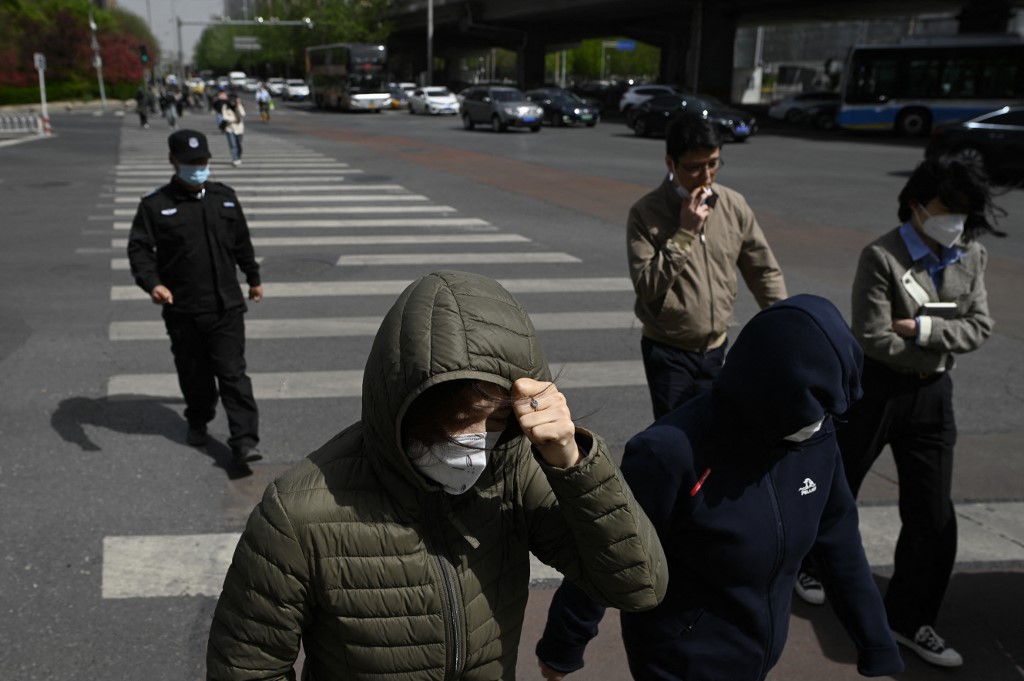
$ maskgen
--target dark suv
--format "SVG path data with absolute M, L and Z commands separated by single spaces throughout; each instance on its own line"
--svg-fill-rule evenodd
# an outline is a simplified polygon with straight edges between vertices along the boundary
M 466 130 L 472 130 L 476 124 L 489 124 L 495 132 L 505 131 L 509 126 L 518 127 L 527 127 L 533 132 L 540 131 L 543 118 L 543 109 L 528 100 L 525 94 L 517 88 L 496 86 L 475 86 L 465 92 L 462 104 L 462 120 Z

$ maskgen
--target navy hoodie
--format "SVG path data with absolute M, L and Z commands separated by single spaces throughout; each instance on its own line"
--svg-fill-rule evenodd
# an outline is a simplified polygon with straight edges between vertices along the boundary
M 855 503 L 844 476 L 832 416 L 843 414 L 860 395 L 862 352 L 838 310 L 824 298 L 800 294 L 762 310 L 741 331 L 710 393 L 690 401 L 629 440 L 621 468 L 639 503 L 654 523 L 667 555 L 670 572 L 668 595 L 658 607 L 644 613 L 621 613 L 622 633 L 632 672 L 637 681 L 677 679 L 689 681 L 763 679 L 781 655 L 787 636 L 795 578 L 804 557 L 814 546 L 830 601 L 857 648 L 859 673 L 870 676 L 898 673 L 904 668 L 862 546 Z M 587 616 L 579 612 L 553 612 L 547 628 L 563 641 L 571 640 Z M 783 438 L 824 418 L 820 431 L 800 444 Z M 557 635 L 560 618 L 565 637 Z M 573 656 L 572 645 L 560 652 Z

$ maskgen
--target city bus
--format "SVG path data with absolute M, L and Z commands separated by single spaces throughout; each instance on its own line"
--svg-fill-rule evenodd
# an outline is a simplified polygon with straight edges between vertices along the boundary
M 352 111 L 370 111 L 379 112 L 390 97 L 387 68 L 387 53 L 384 45 L 372 44 L 331 44 L 306 48 L 306 70 L 311 99 L 318 108 Z
M 965 36 L 941 38 L 910 38 L 896 45 L 858 46 L 851 48 L 843 75 L 842 102 L 836 121 L 843 128 L 857 130 L 893 130 L 905 136 L 926 135 L 933 125 L 964 119 L 1024 100 L 1024 44 L 1019 36 Z

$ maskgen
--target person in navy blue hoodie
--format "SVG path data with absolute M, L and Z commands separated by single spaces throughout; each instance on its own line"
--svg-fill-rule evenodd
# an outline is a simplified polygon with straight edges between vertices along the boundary
M 667 597 L 656 609 L 640 613 L 621 613 L 622 634 L 632 676 L 638 681 L 762 680 L 779 659 L 786 641 L 795 579 L 803 557 L 814 547 L 829 591 L 829 600 L 858 649 L 858 671 L 865 676 L 891 675 L 904 669 L 861 543 L 855 502 L 847 483 L 835 435 L 835 421 L 861 394 L 862 351 L 836 307 L 820 296 L 798 295 L 761 310 L 742 330 L 711 390 L 671 412 L 628 441 L 621 468 L 639 503 L 654 523 L 669 560 L 670 578 Z M 536 649 L 544 677 L 553 680 L 582 667 L 583 649 L 596 632 L 600 614 L 588 604 L 559 595 L 552 600 L 546 630 Z

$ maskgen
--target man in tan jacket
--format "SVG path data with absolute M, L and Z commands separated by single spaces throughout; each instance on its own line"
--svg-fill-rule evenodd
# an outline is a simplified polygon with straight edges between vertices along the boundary
M 736 267 L 762 309 L 787 297 L 783 274 L 752 211 L 741 194 L 714 182 L 722 163 L 720 138 L 710 123 L 702 117 L 687 115 L 675 120 L 666 131 L 666 165 L 669 173 L 661 185 L 637 201 L 630 210 L 627 226 L 627 239 L 630 273 L 637 297 L 634 311 L 643 325 L 642 354 L 656 419 L 709 387 L 723 363 L 737 292 Z

